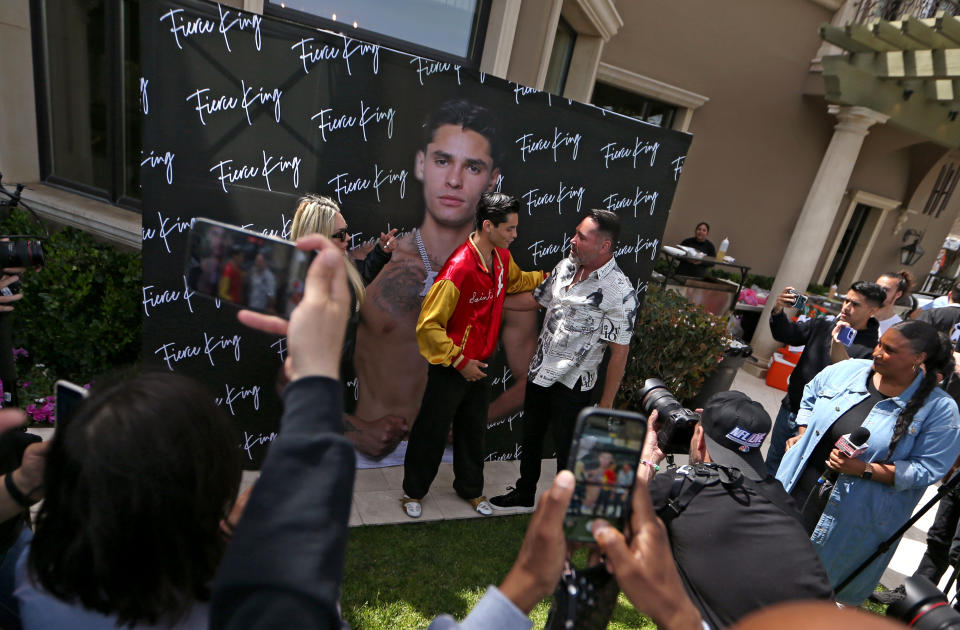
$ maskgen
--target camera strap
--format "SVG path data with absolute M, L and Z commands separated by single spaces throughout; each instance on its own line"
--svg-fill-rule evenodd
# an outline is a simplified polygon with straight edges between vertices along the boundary
M 568 561 L 553 596 L 553 601 L 544 629 L 549 630 L 565 630 L 571 628 L 582 630 L 604 630 L 608 625 L 617 601 L 619 586 L 606 566 L 602 563 L 589 568 L 577 569 Z
M 705 488 L 719 483 L 728 488 L 735 487 L 742 484 L 744 477 L 739 470 L 727 468 L 713 463 L 703 463 L 695 465 L 685 465 L 677 468 L 666 505 L 657 512 L 665 525 L 681 514 L 698 494 Z

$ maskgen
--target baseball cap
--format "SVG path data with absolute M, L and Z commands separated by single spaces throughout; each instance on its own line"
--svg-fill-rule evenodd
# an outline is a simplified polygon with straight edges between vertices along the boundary
M 701 422 L 710 459 L 723 466 L 739 469 L 746 477 L 758 481 L 766 479 L 768 475 L 760 450 L 762 444 L 772 425 L 770 417 L 759 402 L 754 401 L 745 394 L 737 391 L 719 392 L 709 398 L 702 412 Z

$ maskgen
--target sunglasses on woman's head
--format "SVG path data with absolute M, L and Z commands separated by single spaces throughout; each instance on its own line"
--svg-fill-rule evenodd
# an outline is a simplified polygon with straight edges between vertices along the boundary
M 343 228 L 331 234 L 331 238 L 345 242 L 347 240 L 348 234 L 347 228 Z

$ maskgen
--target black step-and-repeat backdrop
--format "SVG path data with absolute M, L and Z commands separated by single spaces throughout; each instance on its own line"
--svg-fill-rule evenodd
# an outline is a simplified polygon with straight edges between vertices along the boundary
M 236 308 L 194 295 L 185 288 L 184 265 L 186 236 L 191 218 L 204 216 L 287 238 L 299 197 L 312 192 L 336 199 L 349 226 L 353 256 L 363 256 L 383 230 L 399 228 L 403 245 L 368 287 L 356 334 L 354 373 L 347 378 L 348 427 L 363 466 L 401 464 L 405 445 L 399 438 L 416 417 L 426 378 L 426 364 L 417 351 L 414 328 L 427 273 L 416 235 L 434 272 L 470 231 L 472 210 L 481 191 L 495 188 L 520 198 L 519 236 L 510 249 L 521 268 L 550 270 L 569 251 L 569 240 L 587 208 L 616 210 L 625 224 L 616 260 L 642 293 L 652 268 L 691 137 L 456 66 L 397 52 L 341 35 L 294 25 L 208 3 L 154 1 L 141 3 L 143 264 L 144 358 L 150 366 L 190 375 L 205 383 L 236 422 L 239 447 L 249 468 L 258 466 L 277 430 L 280 411 L 277 380 L 286 352 L 286 340 L 245 329 L 235 321 Z M 490 460 L 517 458 L 522 434 L 523 375 L 536 344 L 537 313 L 506 310 L 500 350 L 489 366 L 493 389 L 487 445 Z M 424 120 L 453 99 L 492 117 L 483 134 L 434 132 L 425 136 Z M 444 168 L 462 152 L 479 151 L 494 168 L 466 168 L 451 180 Z M 248 274 L 254 261 L 249 256 L 238 265 Z

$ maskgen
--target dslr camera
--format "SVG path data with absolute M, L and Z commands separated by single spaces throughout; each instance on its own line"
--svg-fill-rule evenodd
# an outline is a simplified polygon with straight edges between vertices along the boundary
M 41 241 L 33 237 L 25 236 L 0 236 L 0 268 L 17 267 L 37 268 L 44 265 L 45 257 Z
M 661 426 L 657 433 L 658 445 L 660 450 L 666 454 L 684 454 L 689 452 L 690 443 L 695 427 L 700 420 L 700 414 L 684 407 L 675 397 L 661 380 L 653 378 L 645 379 L 643 387 L 635 394 L 635 400 L 638 400 L 645 413 L 649 415 L 653 410 L 657 411 Z
M 41 241 L 33 237 L 27 236 L 0 236 L 0 269 L 11 267 L 17 267 L 36 268 L 44 266 L 45 257 Z M 0 289 L 0 295 L 15 295 L 21 292 L 21 284 L 19 280 Z
M 927 578 L 920 576 L 907 577 L 904 583 L 905 591 L 904 598 L 890 605 L 887 610 L 886 615 L 902 622 L 913 628 L 920 630 L 960 630 L 960 613 L 948 605 L 947 597 Z

